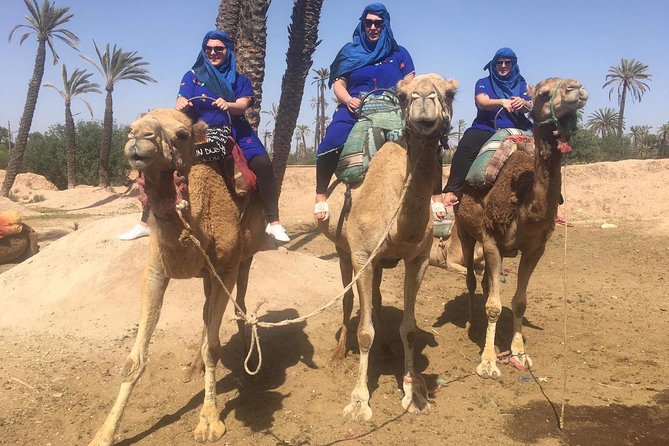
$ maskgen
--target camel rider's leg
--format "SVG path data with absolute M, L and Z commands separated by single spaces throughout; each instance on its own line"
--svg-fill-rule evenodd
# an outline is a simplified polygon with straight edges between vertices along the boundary
M 278 241 L 286 242 L 290 240 L 281 224 L 279 219 L 278 198 L 278 194 L 271 160 L 267 154 L 263 153 L 253 157 L 248 161 L 249 167 L 256 175 L 258 190 L 265 212 L 266 218 L 269 223 L 266 228 L 266 232 Z
M 326 202 L 327 196 L 327 190 L 333 175 L 336 170 L 341 152 L 342 148 L 341 146 L 336 149 L 320 155 L 316 157 L 316 194 L 315 203 Z M 320 212 L 315 212 L 315 219 L 322 220 L 326 218 L 325 211 Z
M 451 205 L 457 203 L 462 193 L 466 176 L 478 153 L 481 148 L 492 135 L 492 133 L 483 130 L 470 128 L 464 134 L 459 142 L 452 161 L 449 177 L 446 185 L 443 191 L 445 195 L 444 199 L 445 205 Z

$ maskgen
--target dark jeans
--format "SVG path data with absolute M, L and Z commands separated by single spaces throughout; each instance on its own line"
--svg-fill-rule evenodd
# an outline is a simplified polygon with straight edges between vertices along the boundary
M 255 173 L 257 180 L 257 185 L 259 193 L 268 222 L 279 221 L 278 197 L 278 193 L 271 160 L 265 152 L 264 154 L 254 156 L 248 163 L 251 170 Z
M 443 192 L 451 192 L 459 196 L 462 192 L 466 176 L 478 153 L 485 143 L 493 134 L 483 130 L 469 128 L 464 134 L 459 142 L 452 161 L 449 177 Z

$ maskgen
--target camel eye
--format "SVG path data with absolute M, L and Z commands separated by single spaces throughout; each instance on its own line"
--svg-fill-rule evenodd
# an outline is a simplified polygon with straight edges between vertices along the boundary
M 181 130 L 177 130 L 176 135 L 177 138 L 181 140 L 184 140 L 189 138 L 190 137 L 190 133 L 187 130 L 183 129 L 179 129 Z
M 436 93 L 431 93 L 426 97 L 429 99 L 434 99 L 436 97 Z
M 420 98 L 420 95 L 417 93 L 412 93 L 411 97 L 413 98 L 411 99 L 416 99 Z
M 538 97 L 543 100 L 546 101 L 550 100 L 550 96 L 551 96 L 549 91 L 544 91 L 540 93 Z

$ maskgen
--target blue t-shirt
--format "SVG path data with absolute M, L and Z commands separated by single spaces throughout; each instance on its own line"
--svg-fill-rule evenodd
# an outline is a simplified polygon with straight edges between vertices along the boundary
M 515 123 L 507 111 L 503 110 L 497 117 L 496 123 L 497 129 L 512 128 L 518 128 L 522 130 L 531 130 L 532 124 L 530 120 L 522 113 L 514 113 Z M 499 109 L 491 110 L 482 110 L 477 108 L 477 115 L 470 128 L 478 129 L 487 131 L 491 133 L 495 133 L 495 117 Z M 487 95 L 492 99 L 500 99 L 493 89 L 489 76 L 478 80 L 475 86 L 475 96 L 483 93 Z M 527 91 L 527 85 L 525 81 L 521 81 L 521 88 L 522 93 L 520 97 L 529 102 L 531 99 Z
M 204 95 L 211 97 L 217 97 L 205 84 L 198 80 L 193 71 L 188 71 L 183 75 L 178 95 L 190 99 L 193 106 L 187 113 L 194 121 L 201 120 L 212 126 L 217 126 L 229 124 L 228 113 L 214 106 L 212 100 L 206 98 L 200 99 L 191 99 L 191 98 Z M 232 134 L 242 150 L 247 160 L 266 151 L 260 140 L 244 116 L 232 116 Z M 237 74 L 237 80 L 233 86 L 234 100 L 248 96 L 253 101 L 254 94 L 251 82 L 245 75 Z
M 398 46 L 398 49 L 382 60 L 374 64 L 361 67 L 344 76 L 340 77 L 346 81 L 348 93 L 353 97 L 359 97 L 375 89 L 394 89 L 399 81 L 415 72 L 414 63 L 409 53 L 404 47 Z M 327 129 L 326 134 L 317 151 L 319 155 L 326 153 L 338 148 L 344 144 L 356 120 L 355 115 L 349 111 L 345 104 L 339 104 Z

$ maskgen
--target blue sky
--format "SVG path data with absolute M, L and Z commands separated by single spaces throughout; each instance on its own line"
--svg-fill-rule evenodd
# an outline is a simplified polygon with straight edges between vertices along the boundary
M 581 80 L 592 96 L 586 108 L 586 117 L 598 108 L 617 107 L 615 92 L 610 100 L 608 90 L 602 89 L 609 67 L 620 63 L 621 58 L 634 58 L 649 66 L 651 88 L 640 103 L 627 102 L 626 125 L 650 125 L 655 128 L 669 121 L 669 60 L 666 56 L 669 3 L 665 0 L 639 0 L 635 2 L 612 0 L 513 1 L 390 0 L 386 2 L 396 40 L 412 54 L 418 73 L 434 72 L 459 80 L 460 90 L 454 105 L 454 119 L 464 119 L 469 126 L 475 114 L 473 91 L 476 80 L 486 74 L 482 68 L 499 47 L 508 46 L 516 51 L 523 76 L 531 85 L 547 77 L 572 77 Z M 93 0 L 55 0 L 56 6 L 69 6 L 74 17 L 65 27 L 81 38 L 80 53 L 94 58 L 93 39 L 101 46 L 108 42 L 118 45 L 127 51 L 137 51 L 149 64 L 150 74 L 159 82 L 146 86 L 128 80 L 118 83 L 114 92 L 114 117 L 119 124 L 129 123 L 140 113 L 155 107 L 173 107 L 181 76 L 194 62 L 203 34 L 214 27 L 219 0 L 116 0 L 112 2 Z M 3 13 L 0 17 L 0 58 L 3 68 L 0 72 L 0 125 L 6 127 L 9 120 L 13 131 L 17 129 L 34 63 L 37 43 L 32 36 L 19 47 L 20 29 L 8 43 L 7 37 L 14 25 L 24 23 L 27 12 L 23 0 L 3 0 Z M 340 47 L 349 40 L 359 15 L 368 1 L 344 0 L 324 0 L 319 35 L 322 42 L 315 53 L 313 68 L 329 66 Z M 266 71 L 262 108 L 268 110 L 273 102 L 278 104 L 288 42 L 287 32 L 292 6 L 292 0 L 273 0 L 269 11 Z M 53 89 L 41 89 L 31 131 L 44 131 L 52 124 L 64 122 L 64 107 L 61 96 Z M 56 41 L 58 53 L 70 72 L 77 66 L 95 72 L 94 80 L 103 85 L 100 75 L 70 47 Z M 309 102 L 316 94 L 316 87 L 308 82 L 298 123 L 311 125 L 315 116 Z M 92 103 L 96 119 L 103 119 L 104 95 L 90 94 L 85 97 Z M 60 68 L 51 64 L 49 59 L 43 79 L 61 86 Z M 75 120 L 91 118 L 81 101 L 74 101 Z M 261 130 L 265 130 L 270 117 L 262 115 Z M 510 6 L 508 12 L 500 8 L 502 4 Z

